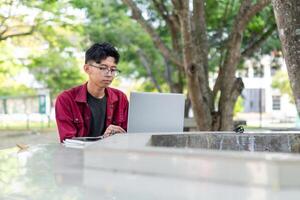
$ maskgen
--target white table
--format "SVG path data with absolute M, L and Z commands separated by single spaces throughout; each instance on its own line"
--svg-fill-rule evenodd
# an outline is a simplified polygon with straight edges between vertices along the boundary
M 300 199 L 300 155 L 296 154 L 219 151 L 183 148 L 168 148 L 148 146 L 151 134 L 125 134 L 123 135 L 115 135 L 98 142 L 85 149 L 76 149 L 66 148 L 59 144 L 40 145 L 32 146 L 27 150 L 18 153 L 18 148 L 13 148 L 0 151 L 0 199 L 32 199 L 36 200 L 57 199 L 86 199 L 90 200 L 97 199 L 187 199 L 226 200 L 239 199 L 290 199 Z

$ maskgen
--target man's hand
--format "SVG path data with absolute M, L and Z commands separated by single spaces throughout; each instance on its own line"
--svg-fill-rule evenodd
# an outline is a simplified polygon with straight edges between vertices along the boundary
M 126 132 L 122 127 L 114 125 L 109 125 L 105 131 L 103 136 L 106 137 L 107 137 L 114 134 L 119 133 L 126 133 Z

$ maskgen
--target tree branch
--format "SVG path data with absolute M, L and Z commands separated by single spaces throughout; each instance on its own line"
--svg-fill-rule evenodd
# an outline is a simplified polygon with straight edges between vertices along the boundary
M 35 26 L 32 26 L 30 30 L 25 32 L 16 33 L 14 34 L 9 34 L 3 37 L 0 36 L 0 41 L 5 40 L 8 38 L 10 38 L 22 36 L 29 35 L 33 33 L 35 29 Z
M 200 81 L 207 81 L 208 83 L 208 48 L 209 50 L 208 43 L 206 29 L 205 13 L 204 8 L 204 1 L 194 0 L 193 3 L 193 9 L 194 9 L 193 13 L 192 24 L 194 28 L 193 29 L 194 34 L 191 34 L 195 37 L 193 37 L 193 41 L 196 43 L 195 48 L 195 53 L 197 53 L 199 58 L 198 61 L 200 61 L 201 65 L 200 66 L 201 70 L 200 71 L 200 75 L 204 76 L 202 80 Z
M 244 30 L 247 24 L 251 19 L 251 18 L 263 9 L 272 2 L 270 1 L 272 0 L 260 0 L 255 4 L 251 6 L 251 0 L 244 0 L 241 6 L 243 9 L 244 7 L 243 12 L 241 16 L 242 16 L 239 22 L 239 23 L 241 26 L 240 28 Z
M 212 95 L 213 102 L 215 101 L 217 94 L 221 87 L 222 79 L 222 69 L 220 66 L 217 78 L 213 88 Z
M 9 8 L 7 17 L 6 18 L 3 14 L 3 19 L 0 24 L 0 26 L 3 26 L 6 20 L 10 18 L 8 17 L 10 17 L 12 12 L 12 8 L 13 0 L 12 0 L 6 4 L 9 5 Z
M 3 31 L 0 32 L 0 38 L 6 33 L 8 29 L 6 25 L 3 30 Z
M 156 9 L 170 27 L 173 27 L 178 30 L 179 29 L 180 29 L 179 19 L 175 16 L 175 13 L 170 14 L 167 8 L 164 3 L 164 1 L 160 0 L 161 1 L 156 0 L 152 0 Z
M 243 84 L 242 78 L 236 78 L 234 82 L 234 85 L 231 92 L 231 98 L 232 102 L 234 102 L 235 103 L 237 99 L 241 94 L 243 89 L 244 89 L 244 82 Z
M 139 58 L 142 64 L 145 68 L 154 85 L 159 92 L 162 92 L 161 88 L 153 73 L 147 57 L 141 49 L 139 49 L 138 48 L 137 53 L 139 56 Z
M 231 13 L 232 13 L 233 3 L 234 5 L 234 0 L 228 1 L 230 0 L 228 0 L 225 7 L 224 12 L 219 22 L 217 27 L 218 27 L 217 31 L 209 38 L 209 44 L 211 44 L 213 46 L 217 46 L 222 44 L 222 41 L 219 41 L 216 39 L 224 37 L 223 36 L 224 30 L 224 27 L 226 27 L 226 21 L 228 21 L 228 14 Z
M 165 65 L 165 71 L 164 76 L 169 86 L 171 92 L 174 92 L 174 88 L 173 87 L 174 83 L 172 79 L 172 71 L 171 67 L 166 59 L 164 59 Z
M 179 46 L 180 35 L 178 30 L 180 30 L 180 27 L 179 20 L 175 15 L 175 13 L 170 14 L 164 3 L 164 1 L 160 0 L 161 1 L 156 0 L 152 0 L 155 7 L 158 12 L 162 17 L 165 21 L 171 34 L 172 42 L 172 47 L 176 52 L 178 56 L 180 53 L 180 44 Z
M 5 21 L 9 18 L 7 17 L 3 17 L 0 23 L 0 27 L 4 26 Z
M 164 57 L 168 58 L 171 62 L 180 67 L 183 67 L 183 63 L 179 60 L 177 58 L 167 47 L 163 42 L 160 37 L 155 31 L 153 27 L 145 20 L 140 9 L 137 6 L 132 0 L 122 0 L 124 4 L 125 4 L 131 8 L 132 12 L 132 18 L 134 18 L 148 33 L 151 37 L 155 45 L 161 52 L 164 56 Z
M 240 52 L 241 45 L 243 37 L 243 33 L 245 29 L 247 24 L 254 15 L 260 11 L 266 6 L 270 3 L 270 0 L 259 0 L 256 4 L 252 5 L 251 4 L 252 0 L 244 0 L 241 5 L 237 16 L 235 19 L 233 28 L 231 33 L 230 34 L 227 44 L 227 51 L 223 67 L 225 72 L 227 73 L 223 75 L 227 77 L 221 79 L 226 80 L 227 84 L 222 82 L 222 86 L 225 87 L 232 87 L 233 79 L 236 67 L 236 66 L 240 60 L 241 53 Z M 228 89 L 224 89 L 228 91 L 229 91 Z M 229 93 L 226 94 L 229 95 Z
M 187 79 L 187 83 L 191 102 L 192 102 L 194 114 L 196 120 L 197 126 L 200 130 L 210 130 L 211 126 L 211 114 L 209 104 L 209 100 L 206 95 L 204 95 L 205 90 L 203 90 L 205 86 L 201 85 L 199 78 L 200 69 L 204 67 L 199 65 L 203 64 L 203 61 L 199 63 L 195 63 L 194 57 L 198 54 L 194 54 L 194 45 L 198 45 L 192 40 L 194 39 L 192 35 L 193 34 L 191 20 L 190 1 L 172 0 L 175 8 L 179 14 L 180 19 L 182 42 L 183 40 L 183 53 L 185 72 Z
M 186 71 L 189 75 L 194 76 L 196 71 L 198 70 L 195 65 L 191 66 L 192 60 L 192 52 L 193 54 L 192 47 L 193 42 L 192 33 L 192 29 L 189 10 L 189 6 L 187 2 L 178 0 L 177 1 L 173 0 L 172 1 L 174 2 L 174 6 L 175 10 L 179 13 L 180 18 L 181 30 L 180 28 L 183 44 L 183 53 L 185 58 L 184 59 L 184 67 Z
M 273 24 L 268 30 L 261 35 L 259 39 L 254 42 L 250 45 L 241 53 L 243 57 L 247 57 L 251 56 L 254 52 L 255 51 L 265 42 L 274 31 L 276 28 L 277 27 L 276 24 Z
M 206 28 L 205 9 L 205 4 L 203 0 L 194 0 L 193 3 L 193 17 L 192 15 L 193 32 L 192 37 L 193 35 L 193 43 L 196 45 L 193 45 L 194 53 L 198 56 L 194 56 L 194 62 L 199 64 L 199 71 L 198 75 L 199 81 L 204 98 L 208 100 L 204 103 L 208 103 L 208 106 L 211 111 L 213 110 L 212 95 L 211 89 L 209 88 L 208 73 L 208 54 L 209 48 L 207 35 L 206 31 L 207 27 Z
M 237 15 L 234 21 L 234 24 L 227 43 L 227 50 L 224 62 L 222 69 L 225 73 L 219 73 L 221 82 L 221 95 L 219 103 L 219 109 L 221 116 L 221 130 L 228 130 L 232 128 L 232 121 L 229 122 L 227 119 L 232 119 L 233 113 L 234 104 L 237 98 L 239 92 L 238 88 L 242 89 L 242 81 L 236 80 L 235 75 L 237 65 L 240 61 L 241 53 L 241 46 L 243 38 L 243 33 L 248 23 L 254 15 L 260 11 L 266 6 L 270 3 L 270 0 L 257 0 L 256 4 L 252 5 L 252 0 L 243 0 L 240 7 Z
M 166 6 L 162 0 L 158 1 L 159 0 L 152 0 L 157 12 L 160 14 L 165 21 L 168 27 L 171 34 L 173 51 L 174 50 L 175 50 L 177 55 L 180 55 L 180 47 L 179 43 L 180 37 L 180 32 L 177 30 L 180 30 L 180 26 L 178 16 L 177 18 L 175 12 L 172 12 L 172 14 L 170 14 Z
M 4 25 L 6 24 L 4 23 L 10 18 L 12 10 L 12 5 L 13 1 L 12 0 L 7 4 L 9 5 L 9 9 L 7 17 L 3 16 L 2 21 L 1 19 L 0 27 L 2 27 L 5 26 L 5 27 L 3 30 L 4 31 L 1 31 L 0 35 L 0 39 L 1 37 L 8 29 L 8 27 Z

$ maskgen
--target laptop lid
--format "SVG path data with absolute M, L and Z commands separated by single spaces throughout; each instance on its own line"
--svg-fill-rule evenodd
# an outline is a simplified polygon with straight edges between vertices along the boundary
M 135 92 L 131 92 L 130 95 L 129 109 L 128 122 L 128 133 L 163 132 L 183 132 L 184 114 L 185 97 L 183 94 L 167 93 L 157 93 Z

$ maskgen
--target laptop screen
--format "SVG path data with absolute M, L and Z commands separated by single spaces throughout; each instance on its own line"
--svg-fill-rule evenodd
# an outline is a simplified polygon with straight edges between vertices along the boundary
M 128 126 L 128 133 L 144 133 L 148 132 L 152 133 L 163 132 L 183 132 L 184 115 L 184 111 L 185 97 L 183 94 L 167 93 L 145 93 L 131 92 L 130 97 L 129 107 Z

